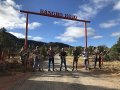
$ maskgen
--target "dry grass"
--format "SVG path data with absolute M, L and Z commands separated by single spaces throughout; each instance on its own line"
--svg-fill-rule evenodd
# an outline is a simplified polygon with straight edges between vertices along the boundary
M 104 62 L 103 66 L 107 71 L 120 74 L 120 61 L 112 61 L 108 62 Z
M 103 63 L 101 72 L 106 72 L 106 74 L 116 75 L 120 76 L 120 61 L 104 61 Z M 83 67 L 84 63 L 83 65 L 84 62 L 82 57 L 80 57 L 78 62 L 78 66 L 81 67 Z M 93 70 L 94 65 L 94 61 L 93 60 L 95 59 L 90 59 L 90 68 L 92 68 L 91 71 L 95 70 L 96 71 L 94 68 Z M 68 62 L 72 64 L 73 60 L 73 57 L 71 56 L 67 56 L 67 62 Z M 97 68 L 98 68 L 98 64 L 97 63 Z M 100 69 L 96 69 L 98 70 Z

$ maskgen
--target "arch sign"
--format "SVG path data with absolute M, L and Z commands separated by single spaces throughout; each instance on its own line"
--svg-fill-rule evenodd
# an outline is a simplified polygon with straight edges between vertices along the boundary
M 28 16 L 29 14 L 33 14 L 38 15 L 51 17 L 64 19 L 78 21 L 83 22 L 85 26 L 85 48 L 87 48 L 87 23 L 90 23 L 90 21 L 85 20 L 81 20 L 76 17 L 78 16 L 68 14 L 64 14 L 59 12 L 50 11 L 41 9 L 39 12 L 34 12 L 22 10 L 20 10 L 20 12 L 25 13 L 26 13 L 26 28 L 25 39 L 24 48 L 27 49 L 28 47 L 28 39 L 27 41 L 28 37 L 27 39 L 28 33 Z
M 40 12 L 41 16 L 42 15 L 53 17 L 65 19 L 76 20 L 77 20 L 77 16 L 72 15 L 68 14 L 63 14 L 59 12 L 57 12 L 49 11 L 41 9 Z

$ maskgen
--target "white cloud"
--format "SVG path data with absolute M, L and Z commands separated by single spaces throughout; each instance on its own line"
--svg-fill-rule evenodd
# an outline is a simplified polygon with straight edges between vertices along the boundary
M 100 24 L 99 26 L 102 28 L 109 28 L 114 27 L 118 25 L 120 25 L 120 18 L 112 20 L 109 20 Z M 120 0 L 112 0 L 110 1 L 114 2 L 113 10 L 120 10 Z
M 120 37 L 120 32 L 115 32 L 111 34 L 111 36 L 116 37 Z
M 90 0 L 90 2 L 79 6 L 79 9 L 77 13 L 75 14 L 79 17 L 77 18 L 83 19 L 81 18 L 85 19 L 89 19 L 95 17 L 100 11 L 102 9 L 108 5 L 116 1 L 114 0 Z
M 35 36 L 28 36 L 28 39 L 38 41 L 42 41 L 44 39 L 41 37 L 37 36 L 33 37 Z M 25 35 L 21 33 L 13 32 L 8 32 L 10 33 L 17 37 L 18 38 L 25 38 Z
M 76 15 L 78 19 L 84 19 L 82 20 L 86 19 L 84 20 L 90 20 L 90 19 L 95 17 L 100 11 L 102 9 L 110 4 L 114 3 L 118 0 L 89 0 L 89 2 L 84 4 L 80 5 L 78 11 L 73 14 Z M 65 26 L 69 26 L 67 27 L 72 26 L 79 26 L 82 24 L 79 22 L 68 20 L 62 20 L 61 22 L 63 23 L 58 23 L 64 25 Z
M 100 24 L 99 26 L 102 28 L 110 28 L 116 26 L 120 24 L 120 19 L 116 19 L 118 20 L 110 20 L 106 22 Z
M 12 34 L 18 38 L 25 38 L 25 35 L 21 33 L 14 32 L 10 32 L 8 33 Z
M 101 28 L 109 28 L 114 27 L 120 25 L 120 18 L 118 18 L 113 20 L 109 20 L 106 22 L 104 22 L 99 25 Z M 113 1 L 114 7 L 113 5 L 113 10 L 120 10 L 120 0 L 110 0 L 112 3 Z M 96 0 L 96 1 L 97 1 L 98 0 Z M 109 0 L 108 0 L 108 1 L 109 1 Z
M 54 21 L 53 24 L 60 24 L 60 22 L 58 21 Z
M 26 19 L 25 15 L 21 14 L 18 9 L 21 9 L 22 6 L 21 5 L 17 5 L 13 0 L 3 0 L 2 2 L 1 0 L 0 7 L 0 28 L 4 27 L 8 29 L 10 29 L 21 28 L 21 29 L 25 28 L 26 24 Z M 41 26 L 41 23 L 35 22 L 31 22 L 33 23 L 29 23 L 29 29 L 34 29 Z
M 42 41 L 44 39 L 42 37 L 36 36 L 37 37 L 32 37 L 32 40 L 38 41 Z
M 30 29 L 34 29 L 41 26 L 43 24 L 36 22 L 32 22 L 34 23 L 31 23 L 28 25 Z
M 33 38 L 31 37 L 33 36 L 28 36 L 29 39 Z
M 92 39 L 98 39 L 103 38 L 103 36 L 93 36 Z
M 56 37 L 56 39 L 59 39 L 63 42 L 76 42 L 76 40 L 72 37 L 66 37 L 61 35 L 61 36 Z
M 120 10 L 120 1 L 119 1 L 117 2 L 116 2 L 115 6 L 112 8 L 115 10 Z
M 56 39 L 59 39 L 63 42 L 76 42 L 76 39 L 79 38 L 84 37 L 84 28 L 80 27 L 70 27 L 66 28 L 66 31 L 62 34 L 61 35 L 56 37 Z M 88 36 L 94 35 L 94 30 L 91 28 L 86 29 L 88 30 Z

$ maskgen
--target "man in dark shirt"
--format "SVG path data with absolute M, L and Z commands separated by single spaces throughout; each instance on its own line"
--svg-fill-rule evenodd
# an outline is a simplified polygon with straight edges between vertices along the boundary
M 60 72 L 62 68 L 62 64 L 64 63 L 65 69 L 65 71 L 67 71 L 66 60 L 67 53 L 65 51 L 63 47 L 60 53 L 61 61 Z
M 74 55 L 73 60 L 73 67 L 72 71 L 74 71 L 74 65 L 76 62 L 76 71 L 77 69 L 78 62 L 79 54 L 79 53 L 76 47 L 75 47 L 73 51 L 73 57 Z
M 48 55 L 49 63 L 48 67 L 48 71 L 50 71 L 50 65 L 52 61 L 53 67 L 53 72 L 54 70 L 54 57 L 55 53 L 51 47 L 50 47 L 47 53 Z

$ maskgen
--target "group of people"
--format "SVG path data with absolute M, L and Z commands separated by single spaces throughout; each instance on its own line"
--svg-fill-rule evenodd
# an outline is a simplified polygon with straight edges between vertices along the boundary
M 103 65 L 103 52 L 100 52 L 98 48 L 99 47 L 94 47 L 94 58 L 93 56 L 94 63 L 94 67 L 96 70 L 97 62 L 99 63 L 99 69 L 101 69 L 101 65 Z M 89 65 L 89 59 L 88 52 L 85 48 L 84 50 L 83 55 L 84 59 L 83 57 L 84 61 L 85 69 L 89 69 L 90 68 Z
M 82 55 L 84 60 L 84 65 L 86 70 L 89 69 L 89 58 L 88 54 L 89 54 L 86 48 L 85 47 L 82 53 L 78 52 L 80 51 L 75 47 L 72 53 L 73 57 L 73 62 L 72 71 L 77 70 L 78 66 L 78 60 L 80 55 Z M 43 71 L 43 62 L 45 58 L 44 55 L 42 55 L 40 51 L 38 45 L 33 52 L 33 57 L 34 59 L 32 64 L 33 70 L 34 72 L 38 67 L 39 71 Z M 47 49 L 48 64 L 48 71 L 51 71 L 51 62 L 52 64 L 52 68 L 53 72 L 55 70 L 54 59 L 55 54 L 56 54 L 52 47 L 49 47 L 48 51 Z M 62 48 L 59 53 L 60 59 L 61 59 L 60 68 L 60 72 L 62 69 L 64 63 L 65 71 L 69 71 L 67 70 L 66 59 L 67 53 L 64 48 Z M 28 53 L 27 50 L 22 49 L 20 52 L 21 59 L 24 70 L 24 71 L 26 70 L 27 60 L 29 55 L 29 51 Z M 95 55 L 94 60 L 94 67 L 95 69 L 98 61 L 99 63 L 99 68 L 101 69 L 102 54 L 99 52 L 98 48 L 95 48 L 94 51 L 95 54 L 93 55 Z
M 66 59 L 67 53 L 63 47 L 59 53 L 59 54 L 61 61 L 60 68 L 60 72 L 62 69 L 64 63 L 65 71 L 69 71 L 67 70 Z M 48 67 L 48 71 L 51 71 L 50 66 L 52 61 L 53 68 L 52 66 L 54 72 L 54 59 L 55 53 L 51 47 L 50 47 L 48 51 L 47 52 L 49 63 Z M 74 66 L 76 62 L 76 69 L 77 71 L 77 67 L 79 55 L 78 49 L 77 51 L 76 47 L 73 51 L 73 57 L 74 55 L 73 63 L 73 67 L 72 71 L 74 70 Z

